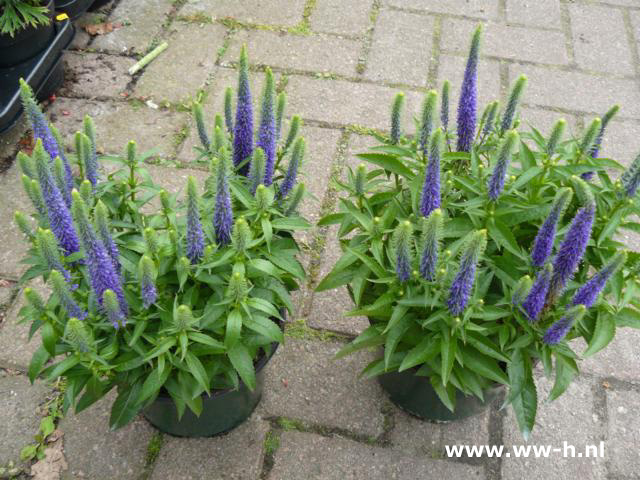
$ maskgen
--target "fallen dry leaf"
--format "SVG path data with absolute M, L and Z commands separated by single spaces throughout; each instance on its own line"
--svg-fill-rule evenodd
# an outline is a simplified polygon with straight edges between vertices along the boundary
M 31 469 L 32 480 L 59 480 L 61 476 L 61 472 L 68 469 L 68 465 L 64 456 L 62 439 L 60 440 L 45 449 L 45 458 L 39 461 L 32 466 Z
M 84 26 L 85 31 L 92 36 L 103 35 L 109 33 L 122 26 L 122 23 L 104 22 L 105 23 L 89 24 Z

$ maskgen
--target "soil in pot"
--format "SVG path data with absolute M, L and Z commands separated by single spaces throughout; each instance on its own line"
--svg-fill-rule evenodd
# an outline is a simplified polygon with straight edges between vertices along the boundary
M 48 15 L 50 19 L 48 25 L 29 26 L 14 33 L 13 38 L 8 34 L 0 34 L 0 68 L 6 68 L 15 66 L 32 58 L 45 49 L 53 39 L 55 35 L 55 31 L 53 19 L 54 5 L 54 0 L 49 0 L 46 4 L 49 11 Z

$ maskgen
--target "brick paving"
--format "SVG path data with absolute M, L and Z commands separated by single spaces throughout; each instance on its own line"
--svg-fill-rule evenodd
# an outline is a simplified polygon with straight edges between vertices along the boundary
M 81 31 L 65 56 L 67 79 L 47 113 L 66 136 L 78 130 L 85 112 L 95 116 L 101 151 L 120 154 L 130 138 L 136 139 L 142 150 L 156 149 L 152 175 L 177 192 L 188 174 L 206 175 L 193 161 L 197 136 L 185 104 L 197 95 L 205 95 L 205 113 L 221 112 L 223 88 L 235 84 L 235 63 L 240 45 L 248 44 L 252 66 L 251 80 L 255 98 L 262 87 L 260 70 L 269 65 L 289 99 L 289 112 L 301 114 L 309 146 L 305 179 L 313 196 L 302 209 L 313 222 L 336 206 L 335 178 L 341 177 L 346 166 L 358 164 L 353 155 L 371 145 L 373 130 L 387 131 L 389 106 L 395 91 L 406 91 L 408 112 L 404 121 L 408 128 L 426 90 L 439 87 L 444 79 L 452 80 L 452 106 L 456 103 L 470 31 L 480 21 L 486 26 L 479 72 L 480 102 L 504 98 L 511 83 L 523 72 L 530 77 L 521 112 L 523 119 L 546 131 L 559 116 L 567 119 L 573 135 L 616 102 L 622 107 L 604 139 L 603 152 L 628 165 L 640 148 L 640 0 L 150 0 L 112 0 L 100 13 L 86 15 L 80 22 L 110 21 L 123 24 L 111 33 L 91 38 Z M 365 319 L 342 316 L 351 303 L 344 292 L 314 294 L 313 287 L 340 254 L 331 229 L 320 228 L 302 236 L 305 262 L 311 273 L 308 285 L 296 297 L 296 322 L 267 370 L 265 398 L 247 423 L 222 438 L 188 440 L 158 434 L 141 418 L 120 432 L 108 433 L 105 416 L 111 397 L 79 416 L 70 416 L 60 422 L 67 466 L 61 478 L 117 479 L 310 479 L 469 478 L 488 479 L 554 478 L 623 479 L 639 478 L 640 333 L 621 328 L 611 348 L 583 363 L 583 374 L 560 400 L 551 404 L 540 402 L 538 421 L 531 443 L 561 446 L 565 440 L 578 446 L 605 441 L 605 459 L 444 458 L 445 444 L 477 443 L 509 446 L 523 444 L 511 413 L 495 406 L 483 415 L 445 426 L 418 421 L 391 405 L 375 382 L 356 377 L 372 354 L 365 353 L 334 362 L 332 355 L 367 323 Z M 36 434 L 43 404 L 54 388 L 41 383 L 29 388 L 25 372 L 37 338 L 27 344 L 27 326 L 16 324 L 22 286 L 15 283 L 26 267 L 18 262 L 25 248 L 11 220 L 14 208 L 27 209 L 14 159 L 18 140 L 25 128 L 23 124 L 0 142 L 0 165 L 7 166 L 0 175 L 0 286 L 0 469 L 11 460 L 19 465 L 18 452 Z M 125 72 L 140 54 L 165 39 L 170 48 L 134 79 Z M 537 379 L 540 398 L 551 388 L 541 373 Z M 638 249 L 638 238 L 628 238 L 629 247 Z

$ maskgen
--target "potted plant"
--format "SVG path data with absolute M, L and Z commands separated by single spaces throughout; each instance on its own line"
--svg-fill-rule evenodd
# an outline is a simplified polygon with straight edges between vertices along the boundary
M 32 57 L 45 48 L 51 41 L 55 33 L 52 20 L 54 7 L 53 0 L 46 1 L 38 0 L 9 0 L 0 4 L 0 67 L 9 67 L 20 63 Z
M 31 321 L 31 334 L 39 331 L 43 340 L 29 367 L 29 378 L 66 378 L 64 408 L 85 409 L 114 389 L 118 392 L 109 417 L 112 429 L 125 425 L 140 411 L 158 429 L 180 436 L 210 436 L 230 429 L 248 417 L 261 397 L 263 368 L 283 339 L 282 324 L 287 310 L 292 311 L 290 293 L 304 277 L 304 270 L 296 258 L 299 248 L 291 233 L 310 225 L 295 212 L 304 193 L 304 184 L 295 182 L 304 152 L 304 139 L 297 138 L 286 163 L 276 162 L 278 119 L 272 73 L 267 69 L 257 145 L 254 145 L 253 120 L 246 51 L 242 50 L 236 117 L 230 116 L 233 144 L 218 115 L 212 142 L 206 132 L 199 105 L 195 107 L 197 124 L 208 147 L 210 170 L 202 195 L 193 177 L 188 179 L 185 194 L 171 195 L 153 181 L 131 141 L 124 157 L 105 157 L 114 170 L 104 177 L 98 169 L 94 123 L 86 117 L 83 131 L 76 134 L 74 158 L 64 152 L 56 131 L 49 126 L 23 81 L 22 96 L 38 139 L 32 156 L 19 154 L 25 188 L 36 209 L 32 220 L 17 212 L 16 221 L 33 245 L 24 261 L 31 266 L 22 277 L 23 282 L 41 276 L 53 292 L 46 301 L 30 288 L 25 289 L 27 304 L 20 312 L 25 321 Z M 80 175 L 74 175 L 68 159 L 76 158 Z M 248 164 L 248 176 L 238 173 Z
M 455 134 L 448 124 L 449 83 L 445 83 L 439 112 L 436 91 L 428 91 L 415 137 L 402 136 L 400 120 L 404 97 L 399 93 L 392 106 L 391 136 L 360 157 L 374 166 L 371 170 L 361 163 L 340 186 L 348 196 L 341 198 L 341 211 L 322 218 L 320 225 L 337 224 L 343 255 L 316 289 L 324 290 L 347 285 L 356 308 L 346 315 L 368 317 L 371 325 L 339 353 L 339 357 L 360 349 L 382 346 L 384 354 L 364 368 L 364 376 L 376 376 L 395 404 L 413 414 L 432 421 L 447 421 L 475 414 L 506 389 L 505 404 L 511 404 L 522 432 L 527 436 L 535 424 L 537 395 L 533 372 L 536 365 L 542 365 L 547 376 L 556 376 L 549 398 L 558 398 L 578 373 L 578 361 L 606 347 L 619 327 L 640 327 L 637 274 L 640 263 L 639 253 L 626 252 L 616 235 L 620 228 L 640 232 L 640 225 L 629 216 L 640 213 L 636 192 L 640 183 L 640 157 L 626 170 L 618 162 L 598 155 L 604 129 L 618 107 L 592 122 L 581 139 L 564 139 L 565 121 L 559 119 L 548 137 L 536 130 L 517 133 L 516 109 L 526 83 L 526 76 L 518 78 L 501 113 L 497 102 L 491 103 L 476 122 L 476 72 L 481 31 L 479 27 L 474 34 L 462 86 Z M 580 345 L 570 341 L 581 337 L 588 344 L 584 353 L 574 351 Z M 611 178 L 610 171 L 624 172 L 618 181 Z

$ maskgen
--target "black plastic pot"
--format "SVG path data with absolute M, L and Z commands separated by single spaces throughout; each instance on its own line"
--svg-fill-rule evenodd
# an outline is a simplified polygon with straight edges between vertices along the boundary
M 428 377 L 415 375 L 417 368 L 398 372 L 391 372 L 378 376 L 379 382 L 393 403 L 403 410 L 414 416 L 428 421 L 440 423 L 458 420 L 479 414 L 486 410 L 495 399 L 501 396 L 505 386 L 496 385 L 484 392 L 484 402 L 474 396 L 464 395 L 461 391 L 456 391 L 456 400 L 455 411 L 451 412 L 442 402 L 433 388 Z
M 91 6 L 94 0 L 55 0 L 55 10 L 58 12 L 64 13 L 68 15 L 70 19 L 75 20 L 88 10 Z
M 50 20 L 49 25 L 29 26 L 15 33 L 13 37 L 7 34 L 0 34 L 0 68 L 12 67 L 28 60 L 32 58 L 45 49 L 55 35 L 53 18 L 54 0 L 49 0 L 46 6 L 49 10 L 49 15 Z
M 34 91 L 38 100 L 43 100 L 52 94 L 63 82 L 64 76 L 61 58 L 62 50 L 67 47 L 73 38 L 74 32 L 73 27 L 69 20 L 54 21 L 54 38 L 44 50 L 34 57 L 18 65 L 7 68 L 0 68 L 0 133 L 9 129 L 16 123 L 22 112 L 22 107 L 19 95 L 19 79 L 24 78 Z
M 181 437 L 209 437 L 228 432 L 246 420 L 252 413 L 261 399 L 264 382 L 264 368 L 274 354 L 278 347 L 278 343 L 272 343 L 270 356 L 264 355 L 255 363 L 256 379 L 256 387 L 252 392 L 241 380 L 238 388 L 213 391 L 210 396 L 206 394 L 202 394 L 203 404 L 202 411 L 199 417 L 186 407 L 183 417 L 179 419 L 176 407 L 171 397 L 167 394 L 160 394 L 153 403 L 143 410 L 142 414 L 152 425 L 162 432 Z M 286 320 L 285 311 L 281 310 L 282 317 Z M 281 329 L 285 322 L 280 322 Z

